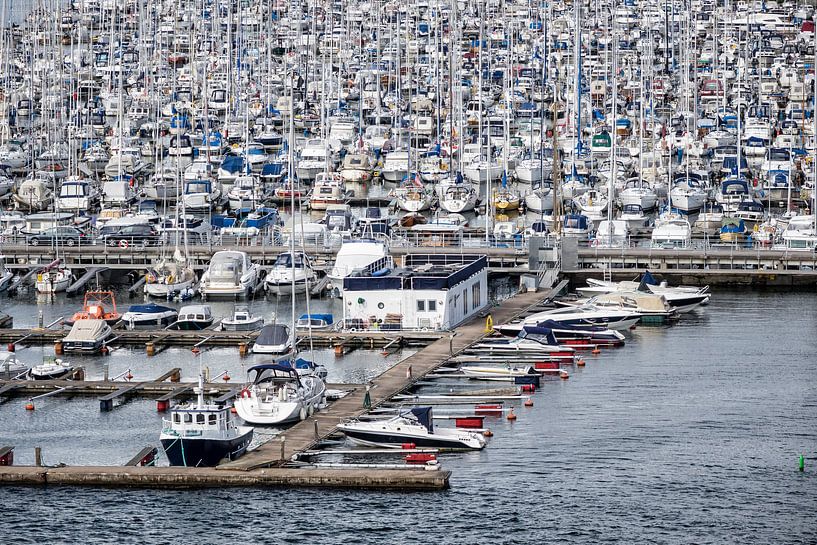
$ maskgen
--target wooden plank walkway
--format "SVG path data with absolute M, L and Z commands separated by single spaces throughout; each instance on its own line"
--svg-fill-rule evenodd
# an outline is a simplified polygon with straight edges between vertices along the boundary
M 238 346 L 243 343 L 252 344 L 260 332 L 202 331 L 144 330 L 116 330 L 116 337 L 105 344 L 112 346 L 143 346 L 147 343 L 152 343 L 155 353 L 168 346 Z M 334 346 L 340 343 L 346 343 L 350 346 L 372 349 L 390 344 L 397 336 L 401 337 L 405 345 L 428 344 L 444 336 L 444 333 L 415 331 L 364 331 L 350 332 L 328 331 L 312 331 L 312 341 L 317 346 Z M 23 343 L 27 345 L 39 345 L 52 344 L 63 339 L 68 331 L 57 329 L 0 329 L 0 344 Z
M 281 440 L 271 440 L 234 461 L 220 465 L 217 469 L 246 471 L 278 465 L 290 460 L 294 454 L 313 448 L 319 441 L 336 431 L 336 426 L 343 420 L 359 416 L 368 411 L 363 405 L 365 387 L 358 387 L 347 396 L 334 402 L 326 409 L 319 411 L 313 416 L 293 426 L 280 435 L 284 438 L 283 460 L 281 454 Z M 397 364 L 372 381 L 370 396 L 372 409 L 405 390 L 439 367 L 451 357 L 478 341 L 485 335 L 485 319 L 475 318 L 464 325 L 459 326 L 453 339 L 447 335 Z M 510 321 L 531 307 L 551 297 L 552 291 L 517 294 L 492 310 L 491 315 L 496 324 Z M 406 376 L 411 368 L 411 377 Z

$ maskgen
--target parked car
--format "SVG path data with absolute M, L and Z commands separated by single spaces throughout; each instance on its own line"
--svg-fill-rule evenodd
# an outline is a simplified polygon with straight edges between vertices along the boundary
M 97 241 L 112 247 L 118 246 L 123 248 L 132 247 L 141 247 L 159 244 L 159 233 L 149 224 L 133 224 L 131 225 L 123 225 L 117 230 L 113 232 L 103 234 L 98 237 Z
M 87 239 L 86 234 L 78 228 L 70 226 L 57 226 L 48 228 L 37 234 L 29 235 L 26 240 L 27 243 L 33 246 L 52 244 L 56 243 L 63 244 L 67 246 L 72 246 L 80 244 L 80 242 Z

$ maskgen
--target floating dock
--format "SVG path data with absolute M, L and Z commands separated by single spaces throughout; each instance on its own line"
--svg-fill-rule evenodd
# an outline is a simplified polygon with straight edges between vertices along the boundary
M 176 488 L 241 486 L 294 486 L 423 490 L 439 490 L 449 487 L 450 472 L 433 465 L 401 468 L 367 468 L 286 467 L 302 453 L 316 447 L 319 443 L 337 432 L 336 425 L 347 419 L 361 416 L 369 410 L 388 403 L 390 399 L 409 390 L 450 359 L 481 339 L 489 332 L 483 319 L 476 318 L 456 329 L 456 333 L 438 333 L 434 342 L 386 371 L 365 387 L 359 386 L 321 411 L 288 429 L 277 438 L 266 442 L 238 459 L 213 468 L 159 467 L 128 466 L 124 467 L 32 467 L 0 466 L 0 483 L 11 485 L 53 485 Z M 567 283 L 563 281 L 549 292 L 527 292 L 508 299 L 491 311 L 492 319 L 499 323 L 511 320 L 558 293 Z M 164 393 L 163 399 L 174 392 L 185 392 L 191 386 L 160 381 L 140 384 L 124 393 Z M 106 399 L 128 385 L 106 381 Z M 230 395 L 231 384 L 207 385 L 224 389 L 223 396 Z M 363 405 L 368 390 L 370 404 Z M 59 388 L 58 383 L 41 387 Z M 94 385 L 78 383 L 93 389 Z

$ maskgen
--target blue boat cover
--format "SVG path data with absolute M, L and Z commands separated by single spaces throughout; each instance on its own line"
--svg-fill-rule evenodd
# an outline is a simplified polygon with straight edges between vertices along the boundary
M 428 406 L 429 407 L 415 407 L 410 409 L 411 413 L 416 417 L 420 424 L 427 428 L 430 433 L 433 433 L 433 422 L 432 407 Z
M 175 311 L 175 309 L 169 307 L 158 305 L 154 303 L 147 303 L 149 304 L 137 305 L 130 305 L 127 312 L 149 313 L 161 313 L 169 311 Z
M 299 320 L 301 320 L 309 318 L 318 320 L 322 320 L 328 324 L 333 324 L 333 314 L 319 314 L 313 313 L 311 314 L 304 314 L 300 316 Z

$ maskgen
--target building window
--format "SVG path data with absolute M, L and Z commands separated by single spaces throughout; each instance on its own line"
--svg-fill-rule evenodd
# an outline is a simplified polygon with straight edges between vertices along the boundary
M 463 315 L 467 315 L 468 311 L 468 297 L 467 290 L 464 290 L 462 294 L 463 298 L 463 306 L 462 304 L 463 311 Z
M 480 286 L 479 281 L 472 286 L 472 308 L 477 309 L 480 305 L 481 301 Z
M 204 424 L 205 422 L 205 415 L 200 413 L 196 414 L 196 423 L 200 424 Z
M 417 311 L 420 312 L 425 312 L 425 300 L 417 300 Z
M 215 414 L 210 414 L 209 417 L 209 424 L 212 425 L 216 425 L 217 423 L 217 415 Z
M 184 423 L 192 423 L 192 415 L 189 413 L 185 413 L 184 416 Z
M 428 300 L 427 304 L 427 308 L 429 312 L 436 312 L 437 308 L 436 307 L 436 300 Z

